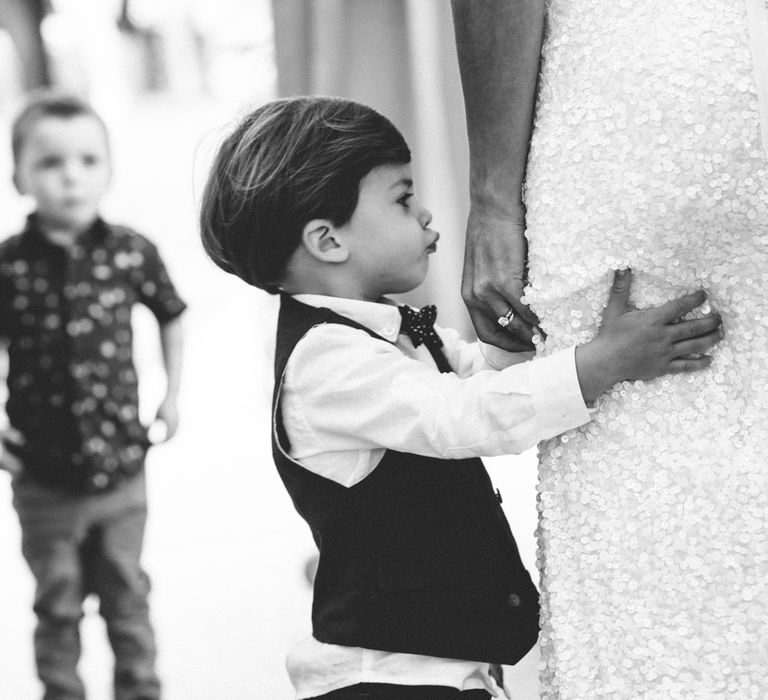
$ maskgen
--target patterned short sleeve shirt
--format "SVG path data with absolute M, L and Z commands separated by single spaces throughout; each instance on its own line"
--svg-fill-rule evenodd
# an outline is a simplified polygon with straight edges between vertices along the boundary
M 11 424 L 23 434 L 25 443 L 18 453 L 24 467 L 23 476 L 43 485 L 75 492 L 105 491 L 126 476 L 142 470 L 148 443 L 146 429 L 139 421 L 137 379 L 132 356 L 131 307 L 138 302 L 147 306 L 161 325 L 179 316 L 186 307 L 175 289 L 155 246 L 141 235 L 125 227 L 110 225 L 99 219 L 68 248 L 50 243 L 31 217 L 24 231 L 0 244 L 0 337 L 8 343 L 9 360 L 7 413 Z

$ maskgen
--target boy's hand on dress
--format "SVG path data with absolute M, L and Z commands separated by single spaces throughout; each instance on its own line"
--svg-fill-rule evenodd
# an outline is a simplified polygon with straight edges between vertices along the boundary
M 20 447 L 24 445 L 24 439 L 21 432 L 12 427 L 8 427 L 0 430 L 0 440 L 3 444 L 0 448 L 0 469 L 9 472 L 12 476 L 16 476 L 21 473 L 23 466 L 21 460 L 14 454 L 8 450 L 8 445 Z
M 702 291 L 686 295 L 655 308 L 640 311 L 630 306 L 631 271 L 616 271 L 610 297 L 604 311 L 600 330 L 593 340 L 577 348 L 576 354 L 577 372 L 585 401 L 589 403 L 619 381 L 652 379 L 664 374 L 698 371 L 711 365 L 711 357 L 705 354 L 723 338 L 720 314 L 714 313 L 695 319 L 682 320 L 684 316 L 705 302 L 706 294 Z

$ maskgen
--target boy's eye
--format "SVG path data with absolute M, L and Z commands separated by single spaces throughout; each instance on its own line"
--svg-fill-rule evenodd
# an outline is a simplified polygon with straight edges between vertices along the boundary
M 44 158 L 39 161 L 38 166 L 43 169 L 51 168 L 56 167 L 60 164 L 61 160 L 58 156 L 49 156 Z
M 403 206 L 408 207 L 409 200 L 413 197 L 413 193 L 405 192 L 397 201 L 398 203 Z

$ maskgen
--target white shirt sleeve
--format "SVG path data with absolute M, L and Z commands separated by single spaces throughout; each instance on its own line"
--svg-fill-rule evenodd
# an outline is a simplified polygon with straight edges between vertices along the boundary
M 437 332 L 444 344 L 443 353 L 456 374 L 460 377 L 467 377 L 479 371 L 488 369 L 499 370 L 528 360 L 533 357 L 533 352 L 512 353 L 497 347 L 481 342 L 468 342 L 462 339 L 458 331 L 451 328 L 436 327 Z
M 462 374 L 440 373 L 433 366 L 408 356 L 392 344 L 372 337 L 364 331 L 339 324 L 326 324 L 313 327 L 295 347 L 285 371 L 280 402 L 294 460 L 317 465 L 313 470 L 348 485 L 362 478 L 378 461 L 384 448 L 450 459 L 521 452 L 544 440 L 588 422 L 591 415 L 583 402 L 577 376 L 573 347 L 544 358 L 519 363 L 500 371 L 480 368 L 486 363 L 478 348 L 464 347 L 442 333 L 447 351 Z M 339 475 L 337 471 L 355 472 Z

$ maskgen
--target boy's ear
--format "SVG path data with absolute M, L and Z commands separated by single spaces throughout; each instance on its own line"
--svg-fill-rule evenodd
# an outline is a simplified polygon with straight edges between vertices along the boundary
M 24 195 L 25 193 L 22 182 L 17 169 L 15 167 L 12 174 L 12 181 L 15 187 L 19 194 Z
M 338 229 L 330 221 L 323 219 L 315 219 L 305 225 L 302 235 L 302 243 L 307 252 L 315 258 L 323 262 L 334 263 L 345 262 L 349 256 L 349 251 Z

